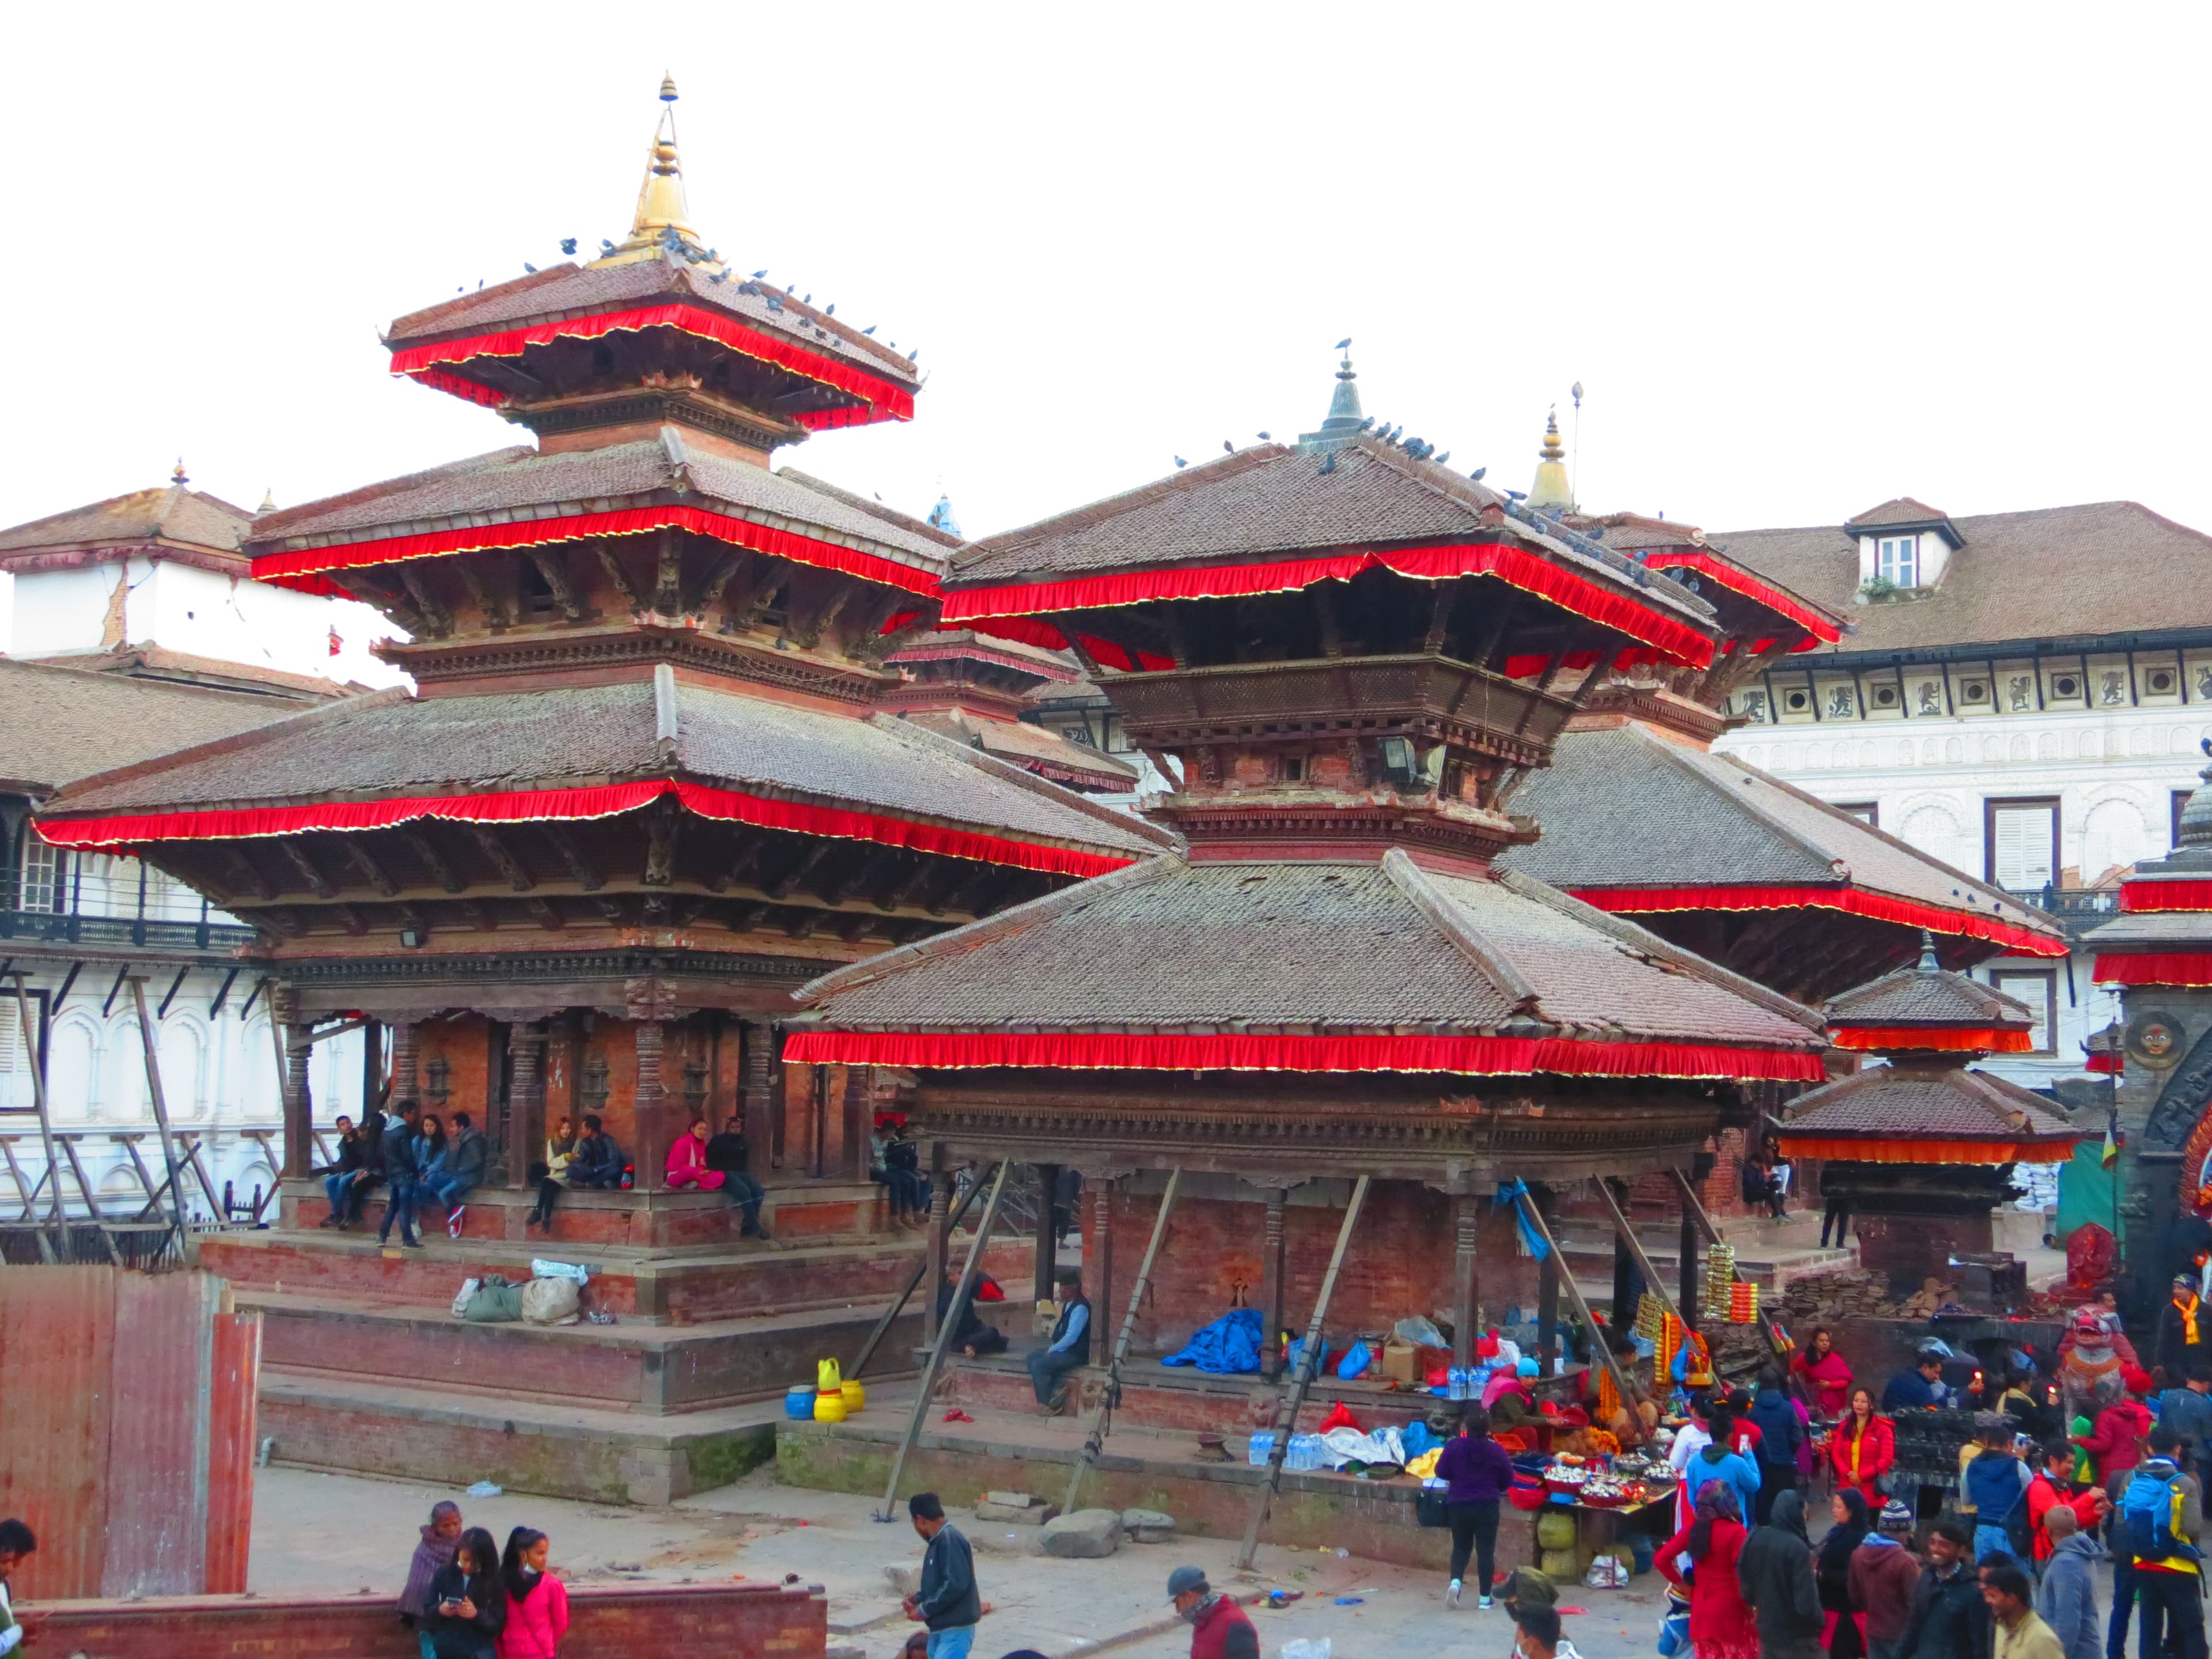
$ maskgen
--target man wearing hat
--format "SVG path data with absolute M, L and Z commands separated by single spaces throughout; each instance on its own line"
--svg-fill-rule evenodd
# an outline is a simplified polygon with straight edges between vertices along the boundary
M 1192 1659 L 1259 1659 L 1260 1650 L 1256 1631 L 1244 1610 L 1235 1601 L 1212 1589 L 1202 1568 L 1182 1565 L 1171 1573 L 1167 1584 L 1170 1599 L 1178 1613 L 1194 1628 L 1191 1647 Z
M 2168 1384 L 2178 1385 L 2191 1366 L 2212 1357 L 2212 1348 L 2208 1348 L 2207 1337 L 2212 1335 L 2212 1311 L 2205 1309 L 2199 1296 L 2197 1274 L 2184 1272 L 2173 1277 L 2172 1297 L 2159 1316 L 2153 1363 L 2164 1370 Z
M 1910 1547 L 1914 1524 L 1913 1512 L 1902 1502 L 1893 1498 L 1880 1510 L 1875 1527 L 1853 1552 L 1847 1571 L 1850 1601 L 1865 1610 L 1865 1636 L 1870 1659 L 1893 1659 L 1911 1615 L 1914 1590 L 1920 1576 L 1920 1566 Z

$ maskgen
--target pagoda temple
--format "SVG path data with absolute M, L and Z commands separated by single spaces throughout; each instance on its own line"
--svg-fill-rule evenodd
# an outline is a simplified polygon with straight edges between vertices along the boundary
M 1073 1164 L 1086 1178 L 1085 1257 L 1095 1304 L 1120 1317 L 1130 1237 L 1152 1226 L 1170 1170 L 1182 1192 L 1136 1336 L 1146 1346 L 1178 1342 L 1230 1308 L 1256 1307 L 1271 1332 L 1309 1308 L 1359 1176 L 1372 1182 L 1328 1317 L 1331 1329 L 1385 1329 L 1411 1311 L 1446 1310 L 1465 1353 L 1482 1312 L 1536 1305 L 1534 1261 L 1518 1254 L 1501 1183 L 1534 1182 L 1537 1200 L 1589 1178 L 1686 1166 L 1747 1081 L 1822 1079 L 1818 1018 L 1786 999 L 1499 862 L 1538 836 L 1515 795 L 1547 762 L 1597 664 L 1649 660 L 1709 669 L 1724 634 L 1716 609 L 1678 583 L 1367 429 L 1346 362 L 1328 421 L 1294 445 L 1267 442 L 969 548 L 947 573 L 942 625 L 1075 653 L 1159 770 L 1182 782 L 1144 806 L 1184 848 L 817 980 L 789 1039 L 793 1060 L 915 1068 L 915 1127 L 951 1156 Z
M 1680 945 L 1792 996 L 1815 1001 L 1914 960 L 1923 930 L 1935 938 L 1942 961 L 1960 969 L 2002 953 L 2060 957 L 2069 951 L 2063 931 L 2042 912 L 1928 856 L 1893 836 L 1711 745 L 1734 723 L 1724 709 L 1734 689 L 1787 655 L 1837 641 L 1844 629 L 1839 617 L 1746 568 L 1689 526 L 1623 513 L 1595 518 L 1565 515 L 1565 521 L 1650 570 L 1669 572 L 1711 603 L 1721 630 L 1721 648 L 1707 665 L 1642 657 L 1599 671 L 1545 770 L 1533 774 L 1514 804 L 1545 827 L 1541 840 L 1511 854 L 1509 862 L 1596 907 L 1635 919 Z
M 629 235 L 587 264 L 566 263 L 402 316 L 387 333 L 392 372 L 497 412 L 535 441 L 255 518 L 247 545 L 259 581 L 364 600 L 407 630 L 382 653 L 415 683 L 74 786 L 47 805 L 41 833 L 63 847 L 135 848 L 258 929 L 290 1043 L 285 1174 L 304 1177 L 315 1155 L 303 1057 L 319 1027 L 342 1018 L 389 1030 L 393 1094 L 481 1115 L 512 1203 L 472 1202 L 467 1227 L 521 1238 L 526 1176 L 550 1117 L 599 1113 L 635 1165 L 635 1189 L 563 1206 L 552 1231 L 652 1243 L 719 1236 L 735 1214 L 713 1196 L 661 1191 L 663 1153 L 691 1115 L 745 1127 L 759 1171 L 854 1182 L 867 1212 L 866 1089 L 840 1075 L 810 1074 L 787 1112 L 775 1025 L 793 988 L 821 973 L 1170 848 L 1174 836 L 1096 804 L 885 708 L 910 682 L 887 660 L 927 630 L 954 537 L 771 462 L 777 450 L 845 427 L 910 418 L 919 377 L 910 359 L 778 287 L 736 276 L 690 225 L 668 86 Z M 319 1188 L 288 1190 L 288 1224 L 319 1218 Z
M 1824 1013 L 1836 1048 L 1886 1061 L 1797 1097 L 1776 1133 L 1784 1158 L 1826 1159 L 1820 1177 L 1826 1196 L 1846 1195 L 1856 1214 L 1863 1264 L 1887 1273 L 1897 1294 L 1917 1292 L 1929 1278 L 1949 1280 L 1954 1259 L 1993 1251 L 1992 1211 L 2016 1195 L 2008 1179 L 2017 1164 L 2063 1164 L 2084 1134 L 2057 1113 L 2050 1099 L 1971 1066 L 1977 1057 L 2029 1049 L 2033 1017 L 2027 1006 L 1965 975 L 1940 968 L 1931 938 L 1917 963 L 1831 999 Z

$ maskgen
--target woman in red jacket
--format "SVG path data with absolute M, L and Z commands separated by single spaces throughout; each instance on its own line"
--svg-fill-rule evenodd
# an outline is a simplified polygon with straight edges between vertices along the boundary
M 1665 1577 L 1690 1596 L 1690 1637 L 1696 1659 L 1758 1659 L 1759 1646 L 1754 1615 L 1742 1596 L 1736 1562 L 1747 1535 L 1735 1491 L 1724 1480 L 1708 1480 L 1695 1496 L 1695 1521 L 1660 1547 L 1654 1563 Z M 1680 1558 L 1686 1554 L 1694 1570 L 1694 1576 L 1685 1575 Z
M 550 1544 L 545 1534 L 523 1526 L 513 1529 L 503 1553 L 501 1571 L 506 1586 L 507 1606 L 506 1622 L 497 1640 L 497 1659 L 556 1659 L 559 1644 L 569 1623 L 568 1592 L 563 1583 L 546 1571 Z
M 2116 1502 L 2126 1482 L 2125 1479 L 2141 1460 L 2143 1441 L 2154 1423 L 2150 1413 L 2140 1401 L 2122 1395 L 2108 1382 L 2099 1391 L 2106 1402 L 2097 1415 L 2091 1435 L 2072 1437 L 2073 1441 L 2091 1454 L 2098 1482 Z
M 1895 1462 L 1895 1437 L 1892 1423 L 1875 1413 L 1875 1398 L 1869 1388 L 1863 1384 L 1850 1388 L 1846 1412 L 1830 1436 L 1828 1451 L 1838 1486 L 1855 1487 L 1873 1506 L 1881 1503 L 1878 1482 Z

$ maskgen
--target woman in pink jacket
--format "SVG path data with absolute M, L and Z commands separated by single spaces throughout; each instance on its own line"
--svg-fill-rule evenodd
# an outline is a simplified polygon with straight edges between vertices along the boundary
M 708 1135 L 705 1121 L 695 1119 L 671 1146 L 665 1164 L 665 1183 L 672 1188 L 695 1187 L 703 1191 L 718 1191 L 726 1183 L 724 1172 L 707 1168 L 704 1155 Z
M 497 1659 L 556 1659 L 559 1644 L 569 1624 L 566 1584 L 548 1571 L 549 1541 L 545 1534 L 523 1526 L 512 1530 L 501 1562 L 507 1597 L 507 1620 L 497 1638 Z

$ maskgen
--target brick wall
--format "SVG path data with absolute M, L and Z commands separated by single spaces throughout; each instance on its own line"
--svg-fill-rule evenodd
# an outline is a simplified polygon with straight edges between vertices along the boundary
M 83 1652 L 100 1659 L 232 1659 L 241 1654 L 282 1654 L 285 1659 L 417 1659 L 417 1638 L 398 1624 L 388 1597 L 254 1596 L 159 1597 L 128 1604 L 88 1601 L 17 1605 L 18 1614 L 29 1613 L 38 1650 L 55 1656 Z M 561 1649 L 564 1659 L 621 1659 L 649 1654 L 669 1659 L 817 1659 L 826 1649 L 826 1603 L 821 1595 L 771 1587 L 629 1586 L 619 1589 L 580 1588 L 571 1590 L 572 1625 Z
M 1398 1319 L 1450 1310 L 1455 1240 L 1453 1199 L 1417 1182 L 1383 1181 L 1373 1183 L 1352 1237 L 1325 1325 L 1333 1346 L 1354 1333 L 1387 1331 Z M 1147 1350 L 1170 1349 L 1235 1306 L 1261 1306 L 1267 1204 L 1256 1189 L 1250 1199 L 1179 1196 L 1139 1326 L 1136 1340 Z M 1330 1204 L 1292 1203 L 1285 1209 L 1285 1324 L 1302 1333 L 1311 1315 L 1343 1218 L 1341 1194 Z M 1507 1305 L 1534 1306 L 1537 1265 L 1519 1251 L 1516 1231 L 1507 1212 L 1484 1206 L 1478 1261 L 1486 1322 L 1497 1324 Z M 1115 1202 L 1116 1301 L 1125 1297 L 1158 1212 L 1158 1198 L 1121 1192 Z

